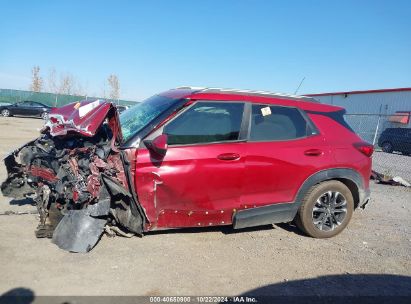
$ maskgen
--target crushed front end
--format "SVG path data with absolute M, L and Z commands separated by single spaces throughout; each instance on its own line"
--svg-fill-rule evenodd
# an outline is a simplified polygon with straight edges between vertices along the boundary
M 127 162 L 126 155 L 118 149 L 122 138 L 117 110 L 112 104 L 101 100 L 81 102 L 54 109 L 49 115 L 49 119 L 41 131 L 40 137 L 24 145 L 7 156 L 4 160 L 8 175 L 6 181 L 2 183 L 1 189 L 4 196 L 15 198 L 34 197 L 40 217 L 40 222 L 35 233 L 37 237 L 47 237 L 64 250 L 76 252 L 88 252 L 95 246 L 104 231 L 111 232 L 116 231 L 123 235 L 141 234 L 144 223 L 143 213 L 129 189 L 131 184 L 124 169 L 123 162 Z

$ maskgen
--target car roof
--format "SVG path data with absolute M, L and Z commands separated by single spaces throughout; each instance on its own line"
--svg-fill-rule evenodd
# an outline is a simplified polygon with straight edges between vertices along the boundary
M 295 106 L 307 110 L 326 112 L 332 112 L 344 109 L 343 108 L 330 105 L 322 104 L 312 97 L 303 96 L 288 94 L 277 93 L 265 91 L 246 90 L 238 89 L 209 88 L 197 87 L 180 87 L 161 93 L 160 95 L 172 98 L 186 98 L 196 100 L 207 100 L 230 101 L 245 101 L 253 103 L 259 103 L 288 106 Z

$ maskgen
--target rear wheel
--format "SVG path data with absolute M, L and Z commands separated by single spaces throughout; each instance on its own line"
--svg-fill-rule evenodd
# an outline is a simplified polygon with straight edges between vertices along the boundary
M 327 238 L 335 236 L 343 230 L 348 224 L 351 218 L 354 208 L 354 200 L 351 192 L 343 183 L 333 180 L 331 181 L 327 181 L 314 186 L 308 191 L 296 216 L 296 223 L 298 227 L 308 235 L 315 238 Z
M 382 151 L 383 151 L 387 153 L 392 153 L 393 151 L 393 145 L 389 142 L 384 142 L 382 145 Z
M 3 109 L 1 112 L 1 114 L 3 117 L 7 117 L 11 116 L 11 114 L 9 110 L 7 109 Z

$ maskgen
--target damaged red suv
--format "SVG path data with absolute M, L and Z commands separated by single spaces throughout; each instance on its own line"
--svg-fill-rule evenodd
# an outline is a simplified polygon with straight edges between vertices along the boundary
M 162 229 L 232 225 L 234 229 L 268 224 L 294 221 L 308 236 L 326 238 L 336 235 L 346 227 L 355 208 L 364 207 L 369 200 L 369 180 L 373 147 L 359 138 L 343 119 L 344 108 L 321 104 L 311 98 L 256 91 L 213 89 L 178 88 L 156 95 L 118 115 L 116 108 L 110 103 L 99 100 L 74 103 L 52 111 L 40 137 L 18 149 L 4 159 L 9 176 L 0 188 L 5 196 L 17 198 L 32 196 L 36 202 L 41 220 L 36 230 L 37 237 L 50 237 L 60 248 L 75 252 L 87 252 L 93 248 L 103 233 L 131 233 L 140 235 L 148 231 Z

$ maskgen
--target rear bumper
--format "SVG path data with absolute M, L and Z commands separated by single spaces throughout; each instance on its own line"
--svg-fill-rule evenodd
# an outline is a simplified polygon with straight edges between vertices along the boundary
M 359 192 L 359 202 L 358 207 L 365 209 L 366 205 L 370 202 L 370 190 L 369 188 L 367 189 L 361 189 Z

